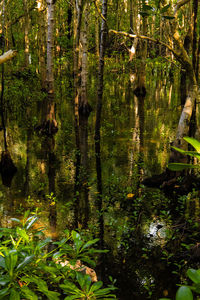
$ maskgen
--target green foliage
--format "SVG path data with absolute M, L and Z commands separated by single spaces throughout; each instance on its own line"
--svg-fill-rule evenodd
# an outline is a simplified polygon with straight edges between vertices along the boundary
M 187 151 L 180 149 L 176 147 L 171 147 L 175 150 L 184 155 L 186 155 L 197 158 L 198 160 L 200 157 L 200 142 L 193 138 L 189 137 L 184 137 L 183 139 L 187 142 L 192 146 L 194 147 L 196 151 Z M 185 169 L 195 168 L 199 168 L 199 165 L 195 165 L 182 163 L 169 163 L 168 166 L 169 169 L 173 171 L 181 171 Z
M 103 289 L 103 283 L 100 281 L 92 284 L 90 276 L 80 273 L 82 268 L 74 270 L 73 266 L 76 264 L 77 258 L 95 265 L 93 258 L 96 253 L 104 252 L 92 247 L 97 243 L 98 239 L 86 241 L 80 234 L 75 231 L 70 232 L 66 230 L 65 235 L 62 240 L 52 244 L 56 245 L 55 249 L 50 252 L 47 251 L 47 247 L 51 242 L 50 238 L 45 238 L 42 231 L 34 229 L 34 225 L 38 219 L 37 215 L 32 215 L 27 211 L 22 220 L 15 218 L 11 219 L 17 225 L 11 229 L 1 228 L 0 263 L 0 299 L 6 300 L 7 299 L 27 299 L 32 300 L 43 299 L 44 295 L 48 299 L 52 300 L 63 299 L 63 295 L 67 299 L 80 299 L 80 294 L 82 299 L 116 299 L 115 295 L 109 293 L 115 289 L 113 285 Z M 61 264 L 62 261 L 67 263 Z
M 190 286 L 183 285 L 178 288 L 176 295 L 176 300 L 194 300 L 192 291 L 193 292 L 194 292 L 199 295 L 200 295 L 200 269 L 197 270 L 193 269 L 188 269 L 187 271 L 187 275 L 192 282 L 192 285 Z M 159 300 L 163 300 L 168 298 L 162 298 Z
M 92 299 L 90 300 L 97 299 L 116 299 L 115 295 L 109 293 L 111 292 L 111 291 L 115 289 L 115 288 L 111 286 L 107 288 L 102 288 L 103 284 L 101 281 L 96 282 L 92 284 L 89 276 L 85 276 L 81 273 L 77 273 L 76 276 L 77 281 L 79 285 L 79 287 L 78 287 L 70 281 L 66 280 L 63 282 L 65 283 L 59 286 L 67 293 L 65 294 L 71 294 L 65 298 L 65 300 L 76 299 Z

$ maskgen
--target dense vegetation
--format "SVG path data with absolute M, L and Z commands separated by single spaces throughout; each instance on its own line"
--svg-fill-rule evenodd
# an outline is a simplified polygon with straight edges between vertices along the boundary
M 0 129 L 1 151 L 0 169 L 2 180 L 0 184 L 0 241 L 0 299 L 123 299 L 158 299 L 164 297 L 180 300 L 193 299 L 192 292 L 199 293 L 199 173 L 198 169 L 199 147 L 195 138 L 199 139 L 199 69 L 200 43 L 199 4 L 197 0 L 148 0 L 17 0 L 1 0 L 0 5 L 0 82 L 0 106 L 1 122 Z M 97 273 L 98 281 L 92 284 L 91 277 L 80 272 L 89 267 L 94 268 Z M 184 285 L 177 291 L 177 283 Z M 74 270 L 80 261 L 81 267 Z M 108 287 L 103 288 L 102 280 Z M 190 280 L 194 283 L 188 288 Z M 169 162 L 172 170 L 167 168 Z

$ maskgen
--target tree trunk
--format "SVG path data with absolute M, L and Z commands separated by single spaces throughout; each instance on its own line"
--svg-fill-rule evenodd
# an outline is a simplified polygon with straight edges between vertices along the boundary
M 74 46 L 73 44 L 74 51 L 73 64 L 74 62 L 73 68 L 74 66 L 74 124 L 75 128 L 76 150 L 75 174 L 74 183 L 74 199 L 75 197 L 74 206 L 75 211 L 74 214 L 74 224 L 77 228 L 78 224 L 78 209 L 80 201 L 79 195 L 80 185 L 80 172 L 81 162 L 80 145 L 79 122 L 79 106 L 80 88 L 81 90 L 80 83 L 79 58 L 80 48 L 80 39 L 81 25 L 83 9 L 83 1 L 81 0 L 75 0 L 74 3 Z
M 46 85 L 48 94 L 53 94 L 54 92 L 54 83 L 53 64 L 53 58 L 54 38 L 54 5 L 53 0 L 47 0 L 47 60 L 46 79 Z
M 28 37 L 29 31 L 29 12 L 27 0 L 23 0 L 24 12 L 24 35 L 25 51 L 25 66 L 27 69 L 30 63 L 29 60 L 29 35 Z
M 99 221 L 100 231 L 99 235 L 100 241 L 100 248 L 103 249 L 104 245 L 104 217 L 102 211 L 102 181 L 101 158 L 101 144 L 100 146 L 101 138 L 100 134 L 101 122 L 102 101 L 103 99 L 103 86 L 104 64 L 104 58 L 106 45 L 107 29 L 106 21 L 107 15 L 107 0 L 103 0 L 102 3 L 102 14 L 104 18 L 101 22 L 100 46 L 99 64 L 98 73 L 98 80 L 97 103 L 96 113 L 95 134 L 95 148 L 96 160 L 97 182 L 97 202 L 96 200 L 97 207 L 99 214 Z M 101 272 L 103 276 L 104 270 L 104 266 L 102 263 L 102 268 Z
M 88 102 L 87 93 L 87 87 L 88 67 L 88 54 L 87 56 L 88 50 L 88 40 L 87 36 L 88 32 L 88 27 L 89 7 L 89 3 L 86 3 L 84 13 L 84 24 L 83 29 L 81 32 L 81 42 L 82 46 L 81 57 L 81 93 L 79 99 L 79 113 L 88 117 L 91 111 L 91 107 Z
M 98 58 L 99 56 L 99 18 L 97 10 L 95 16 L 95 22 L 96 20 L 95 25 L 95 38 L 96 50 L 96 54 Z
M 38 23 L 39 27 L 38 34 L 38 46 L 39 52 L 38 50 L 39 66 L 39 70 L 41 77 L 41 85 L 43 90 L 47 89 L 46 88 L 46 63 L 45 59 L 46 55 L 46 28 L 45 30 L 46 24 L 45 19 L 46 15 L 45 10 L 45 5 L 44 0 L 37 0 L 38 16 Z

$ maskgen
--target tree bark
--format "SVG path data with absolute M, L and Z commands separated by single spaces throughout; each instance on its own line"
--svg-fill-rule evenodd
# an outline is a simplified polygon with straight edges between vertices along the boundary
M 101 23 L 100 46 L 99 62 L 98 75 L 98 79 L 97 102 L 96 114 L 95 133 L 95 148 L 96 160 L 97 182 L 97 200 L 96 202 L 99 215 L 99 221 L 100 231 L 99 235 L 100 241 L 100 248 L 103 249 L 104 247 L 104 217 L 102 211 L 102 205 L 103 207 L 102 198 L 102 180 L 101 157 L 101 137 L 100 135 L 101 121 L 102 102 L 103 98 L 103 86 L 104 64 L 104 60 L 106 44 L 107 30 L 106 20 L 107 16 L 107 0 L 103 0 L 102 3 L 102 13 L 103 17 Z M 104 270 L 104 265 L 102 262 L 102 268 L 101 272 L 103 276 Z
M 38 16 L 38 23 L 39 27 L 38 36 L 38 48 L 39 66 L 39 70 L 41 78 L 41 85 L 43 90 L 47 89 L 46 88 L 46 59 L 45 61 L 46 55 L 46 28 L 45 30 L 46 25 L 45 22 L 46 24 L 45 17 L 46 19 L 45 5 L 44 0 L 37 0 Z
M 23 0 L 24 12 L 24 36 L 25 48 L 24 52 L 25 50 L 25 67 L 27 68 L 29 65 L 29 36 L 28 37 L 29 31 L 29 12 L 27 0 Z
M 53 58 L 54 38 L 54 1 L 52 0 L 47 0 L 47 61 L 46 78 L 46 82 L 47 90 L 48 94 L 53 94 L 54 92 L 54 83 L 53 64 Z
M 88 117 L 91 111 L 91 108 L 88 102 L 87 93 L 87 88 L 88 68 L 88 54 L 87 56 L 88 50 L 88 36 L 87 38 L 88 32 L 88 28 L 89 8 L 89 4 L 90 3 L 86 2 L 84 12 L 84 20 L 83 29 L 81 32 L 81 45 L 82 45 L 80 58 L 81 62 L 81 93 L 79 99 L 79 113 Z

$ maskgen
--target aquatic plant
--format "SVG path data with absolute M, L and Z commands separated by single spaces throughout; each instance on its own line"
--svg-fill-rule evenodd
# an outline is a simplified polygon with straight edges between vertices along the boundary
M 116 299 L 115 295 L 111 293 L 115 288 L 112 284 L 106 288 L 103 288 L 103 283 L 93 279 L 87 271 L 89 269 L 95 271 L 85 266 L 80 262 L 80 266 L 76 267 L 78 259 L 94 266 L 95 266 L 95 255 L 104 251 L 98 250 L 93 246 L 97 243 L 98 239 L 87 241 L 78 232 L 74 231 L 70 232 L 66 230 L 62 239 L 58 242 L 52 242 L 50 238 L 45 238 L 42 229 L 36 229 L 34 225 L 38 219 L 37 215 L 32 215 L 27 211 L 22 220 L 12 217 L 12 221 L 17 225 L 12 228 L 1 228 L 0 235 L 1 242 L 0 247 L 0 299 L 8 299 L 12 300 L 25 299 L 34 300 L 46 298 L 51 300 L 64 299 Z

